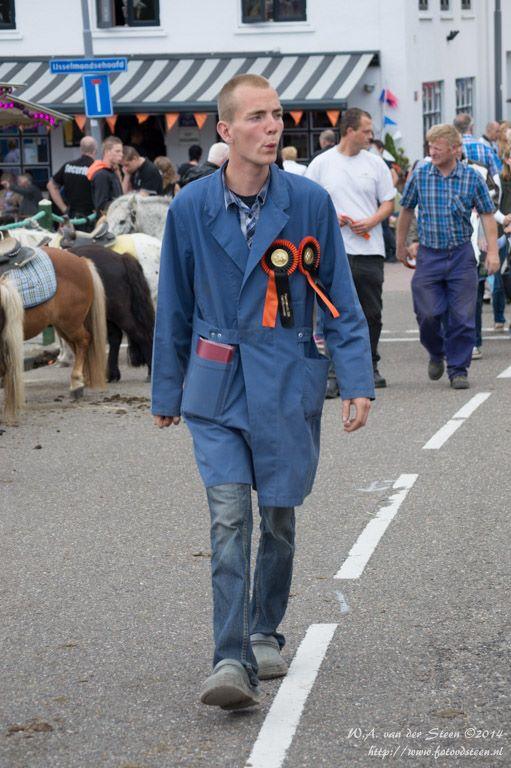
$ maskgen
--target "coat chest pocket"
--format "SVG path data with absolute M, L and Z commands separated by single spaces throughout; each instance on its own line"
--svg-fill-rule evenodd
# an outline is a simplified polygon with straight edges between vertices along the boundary
M 304 383 L 302 400 L 305 416 L 309 417 L 321 415 L 325 397 L 329 367 L 330 363 L 329 359 L 325 357 L 311 358 L 306 357 L 304 360 Z
M 225 363 L 202 359 L 194 352 L 190 359 L 184 389 L 182 403 L 182 413 L 203 418 L 214 418 L 220 416 L 223 412 L 225 403 L 235 372 L 238 362 L 238 353 L 236 352 L 230 362 Z

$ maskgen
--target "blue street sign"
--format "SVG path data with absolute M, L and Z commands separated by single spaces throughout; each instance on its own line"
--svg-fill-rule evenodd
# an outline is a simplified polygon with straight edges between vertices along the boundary
M 100 74 L 84 75 L 82 81 L 85 103 L 85 109 L 87 117 L 94 118 L 107 117 L 113 115 L 112 101 L 110 91 L 108 75 Z
M 103 73 L 106 74 L 127 71 L 127 57 L 104 57 L 100 58 L 54 59 L 49 62 L 50 73 L 63 75 L 74 74 Z

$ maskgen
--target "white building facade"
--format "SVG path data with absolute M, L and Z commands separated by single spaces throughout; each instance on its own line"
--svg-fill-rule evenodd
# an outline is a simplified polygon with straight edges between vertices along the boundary
M 110 76 L 116 122 L 112 130 L 128 143 L 136 143 L 150 156 L 165 153 L 177 164 L 185 160 L 188 145 L 199 142 L 205 149 L 216 140 L 215 97 L 223 83 L 236 72 L 257 72 L 267 76 L 280 93 L 285 111 L 285 142 L 297 145 L 300 159 L 306 162 L 317 148 L 320 130 L 337 125 L 340 112 L 347 107 L 359 106 L 373 114 L 376 135 L 394 134 L 411 161 L 423 155 L 424 130 L 435 122 L 451 122 L 457 111 L 472 112 L 479 133 L 495 114 L 495 72 L 493 28 L 496 0 L 227 0 L 179 0 L 88 0 L 92 43 L 95 56 L 128 56 L 128 72 Z M 84 56 L 84 42 L 81 0 L 0 0 L 0 82 L 26 83 L 18 92 L 23 97 L 73 115 L 84 115 L 80 75 L 49 75 L 48 60 Z M 33 143 L 27 169 L 34 170 L 40 159 L 38 181 L 43 184 L 46 174 L 77 153 L 76 145 L 81 135 L 76 126 L 52 131 L 47 149 L 35 154 Z M 511 120 L 511 0 L 502 2 L 502 118 Z M 0 172 L 9 137 L 3 134 L 0 139 Z M 390 91 L 388 103 L 380 101 L 381 91 Z M 111 130 L 102 122 L 104 136 Z M 23 137 L 19 135 L 20 148 L 23 155 Z M 41 146 L 49 140 L 40 135 Z

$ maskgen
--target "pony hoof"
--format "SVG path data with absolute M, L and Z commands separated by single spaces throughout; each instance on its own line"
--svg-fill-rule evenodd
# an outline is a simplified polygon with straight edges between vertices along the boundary
M 120 371 L 119 373 L 115 374 L 110 374 L 107 379 L 108 383 L 111 383 L 120 381 L 121 377 Z
M 70 396 L 72 401 L 77 401 L 82 399 L 84 395 L 84 387 L 82 386 L 77 388 L 70 391 Z

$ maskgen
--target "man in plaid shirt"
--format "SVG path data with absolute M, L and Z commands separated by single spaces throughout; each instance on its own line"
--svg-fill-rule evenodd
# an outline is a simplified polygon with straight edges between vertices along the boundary
M 467 113 L 461 113 L 454 118 L 453 124 L 456 129 L 462 136 L 463 148 L 463 152 L 468 161 L 477 163 L 485 166 L 492 177 L 498 174 L 502 164 L 496 152 L 489 146 L 482 141 L 476 139 L 473 135 L 473 119 L 471 115 Z
M 477 264 L 471 243 L 472 229 L 470 218 L 473 208 L 479 213 L 485 231 L 487 243 L 486 267 L 490 275 L 499 269 L 496 224 L 494 218 L 494 206 L 485 183 L 480 174 L 471 167 L 460 162 L 462 139 L 455 127 L 445 124 L 432 127 L 426 137 L 431 158 L 419 164 L 405 186 L 402 199 L 397 234 L 397 256 L 405 265 L 410 255 L 405 243 L 414 212 L 417 206 L 419 244 L 416 269 L 412 282 L 414 308 L 419 325 L 421 342 L 429 354 L 428 376 L 431 380 L 441 379 L 445 369 L 445 358 L 451 386 L 456 389 L 465 389 L 469 387 L 467 374 L 475 341 L 475 319 L 477 288 Z

